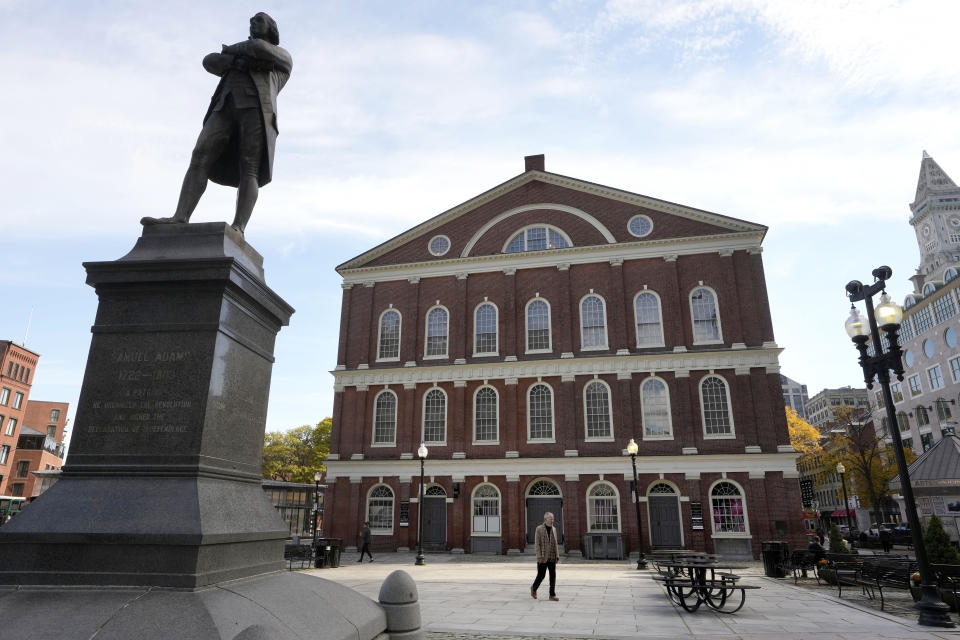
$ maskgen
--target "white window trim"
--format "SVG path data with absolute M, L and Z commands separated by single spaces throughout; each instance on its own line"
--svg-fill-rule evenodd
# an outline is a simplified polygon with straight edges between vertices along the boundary
M 919 376 L 919 374 L 914 374 L 907 377 L 908 389 L 910 392 L 910 398 L 916 398 L 922 396 L 924 392 L 923 381 L 922 376 Z M 910 379 L 916 377 L 918 380 L 920 391 L 920 393 L 914 395 L 911 388 L 909 384 Z
M 672 408 L 669 385 L 666 380 L 658 376 L 650 376 L 642 381 L 640 385 L 641 417 L 641 440 L 648 441 L 655 441 L 674 440 L 674 433 L 672 427 Z M 664 384 L 666 392 L 668 425 L 669 435 L 659 436 L 647 436 L 645 429 L 645 412 L 643 388 L 650 380 L 658 380 Z
M 423 360 L 430 360 L 445 359 L 449 358 L 450 346 L 450 319 L 451 317 L 449 309 L 443 305 L 434 305 L 427 310 L 424 316 L 424 333 Z M 427 355 L 429 335 L 429 321 L 430 313 L 435 309 L 442 309 L 447 313 L 446 332 L 446 348 L 444 354 L 432 355 Z
M 369 517 L 369 510 L 372 493 L 377 488 L 381 486 L 385 486 L 390 490 L 392 495 L 391 519 L 392 529 L 374 529 L 371 525 L 371 535 L 390 535 L 392 536 L 397 525 L 396 519 L 397 495 L 395 490 L 389 485 L 385 483 L 377 483 L 368 490 L 366 498 L 366 507 L 364 513 L 364 521 L 368 521 Z
M 382 312 L 378 318 L 377 351 L 377 357 L 374 362 L 396 362 L 400 360 L 400 356 L 402 345 L 402 313 L 397 309 L 393 307 L 389 307 Z M 382 320 L 384 315 L 389 312 L 395 312 L 399 315 L 398 334 L 397 356 L 389 358 L 379 358 L 382 333 Z
M 663 315 L 662 300 L 657 292 L 649 289 L 644 289 L 637 292 L 633 298 L 634 328 L 636 344 L 636 348 L 640 349 L 661 347 L 665 347 L 665 335 L 663 321 Z M 660 344 L 645 344 L 641 345 L 639 341 L 637 309 L 637 301 L 640 296 L 648 293 L 653 295 L 657 300 L 661 339 Z
M 524 234 L 524 250 L 516 253 L 526 253 L 530 251 L 526 248 L 527 244 L 526 233 L 531 228 L 545 227 L 548 231 L 547 240 L 549 244 L 549 231 L 553 231 L 564 238 L 568 246 L 563 248 L 571 248 L 575 246 L 568 234 L 556 226 L 544 223 L 534 223 L 523 227 L 510 234 L 501 249 L 501 254 L 506 254 L 511 241 L 520 233 Z M 549 247 L 544 250 L 552 250 Z
M 587 524 L 587 532 L 600 534 L 607 533 L 622 533 L 623 517 L 619 492 L 616 486 L 611 482 L 604 480 L 596 480 L 589 485 L 586 490 L 585 497 L 587 509 L 586 508 Z M 603 485 L 611 488 L 614 493 L 614 497 L 617 508 L 617 527 L 615 531 L 607 529 L 599 530 L 591 529 L 590 514 L 591 491 L 598 485 Z
M 580 351 L 600 351 L 609 349 L 609 339 L 608 332 L 609 320 L 606 303 L 604 297 L 597 293 L 591 292 L 582 296 L 578 304 L 578 308 L 580 319 Z M 603 327 L 603 343 L 600 345 L 588 347 L 584 345 L 584 329 L 583 302 L 590 297 L 595 297 L 600 300 L 602 308 L 604 322 Z
M 704 439 L 735 439 L 736 437 L 732 403 L 730 391 L 730 383 L 724 377 L 717 374 L 707 374 L 701 378 L 698 384 L 698 389 L 701 413 L 701 423 Z M 704 381 L 711 377 L 720 379 L 723 382 L 727 400 L 728 412 L 728 416 L 730 424 L 730 434 L 707 434 L 706 429 L 705 408 L 703 394 L 703 385 Z
M 613 405 L 612 389 L 607 382 L 599 378 L 595 378 L 587 381 L 584 385 L 581 393 L 584 424 L 584 440 L 590 442 L 610 442 L 615 440 L 614 434 Z M 587 434 L 588 427 L 587 420 L 587 388 L 594 383 L 599 383 L 606 388 L 608 401 L 607 406 L 608 419 L 610 427 L 610 437 L 589 437 Z
M 491 301 L 486 300 L 479 303 L 474 307 L 473 314 L 473 357 L 499 356 L 499 324 L 500 314 L 499 307 Z M 480 352 L 476 350 L 477 342 L 477 312 L 480 307 L 487 304 L 492 305 L 496 313 L 495 336 L 496 346 L 494 351 L 490 352 Z
M 709 488 L 707 493 L 709 502 L 709 519 L 711 523 L 711 530 L 714 538 L 751 538 L 750 527 L 750 520 L 748 510 L 747 495 L 742 485 L 731 478 L 720 478 L 712 483 Z M 717 532 L 715 520 L 713 516 L 713 505 L 712 501 L 714 488 L 719 484 L 725 482 L 729 483 L 735 486 L 739 490 L 742 501 L 745 532 Z
M 384 389 L 376 394 L 373 404 L 372 413 L 371 447 L 378 448 L 385 448 L 396 447 L 397 434 L 399 418 L 399 398 L 396 393 L 388 389 Z M 390 394 L 394 395 L 395 407 L 393 438 L 392 442 L 386 443 L 383 442 L 379 443 L 375 441 L 376 436 L 377 412 L 377 402 L 382 394 Z
M 473 423 L 473 431 L 472 444 L 477 446 L 500 445 L 499 437 L 500 433 L 500 400 L 499 393 L 496 388 L 489 384 L 485 384 L 480 386 L 474 391 L 472 403 Z M 476 403 L 477 396 L 481 390 L 487 388 L 493 389 L 496 397 L 497 425 L 497 436 L 495 440 L 489 440 L 479 441 L 477 438 L 477 426 Z
M 435 257 L 440 257 L 446 255 L 451 250 L 452 246 L 450 239 L 447 235 L 443 234 L 439 234 L 432 236 L 428 242 L 428 253 Z M 447 249 L 441 253 L 437 253 L 432 250 L 433 242 L 438 238 L 444 238 L 447 242 Z
M 498 487 L 492 483 L 486 482 L 481 482 L 475 487 L 471 493 L 470 509 L 469 513 L 470 521 L 470 535 L 473 537 L 490 537 L 501 538 L 504 530 L 503 501 L 502 493 Z M 498 517 L 500 521 L 500 532 L 495 533 L 483 532 L 477 532 L 473 530 L 473 517 L 474 519 L 473 509 L 477 491 L 484 486 L 491 486 L 497 491 L 498 499 Z
M 705 285 L 698 285 L 692 289 L 688 295 L 688 304 L 690 313 L 692 337 L 694 346 L 695 345 L 723 344 L 723 333 L 719 303 L 719 297 L 716 292 L 712 287 Z M 705 289 L 710 291 L 714 297 L 715 310 L 717 318 L 717 330 L 719 338 L 715 340 L 697 341 L 694 328 L 693 293 L 700 289 Z
M 421 443 L 433 446 L 447 446 L 447 437 L 449 430 L 449 422 L 448 418 L 449 410 L 449 398 L 446 392 L 442 387 L 436 386 L 426 389 L 422 396 L 421 419 Z M 444 395 L 444 441 L 426 441 L 425 436 L 426 404 L 427 397 L 433 390 L 438 390 Z
M 555 443 L 556 439 L 556 422 L 555 399 L 555 390 L 547 382 L 539 381 L 530 385 L 527 390 L 526 399 L 527 426 L 526 433 L 526 443 Z M 552 438 L 545 438 L 531 439 L 531 406 L 530 395 L 533 389 L 539 385 L 544 385 L 550 390 L 551 396 L 551 428 Z
M 930 383 L 931 391 L 942 389 L 946 386 L 946 382 L 943 375 L 943 367 L 938 363 L 925 368 L 927 382 Z M 933 384 L 930 375 L 930 371 L 939 367 L 940 369 L 940 374 L 941 384 L 939 387 L 933 388 Z
M 524 308 L 524 328 L 525 354 L 552 353 L 553 349 L 552 338 L 553 334 L 552 325 L 552 307 L 549 301 L 545 298 L 537 296 L 528 301 Z M 549 347 L 546 349 L 529 349 L 529 319 L 528 312 L 529 306 L 535 301 L 543 301 L 547 306 L 548 332 L 548 337 Z
M 952 361 L 960 359 L 960 355 L 949 360 L 948 361 L 948 365 L 950 365 L 950 367 L 951 377 L 954 383 L 959 382 L 960 382 L 960 378 L 957 378 L 954 374 L 954 370 L 951 364 Z

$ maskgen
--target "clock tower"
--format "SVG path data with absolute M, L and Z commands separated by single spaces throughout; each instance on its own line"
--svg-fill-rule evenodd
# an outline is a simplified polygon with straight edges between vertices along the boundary
M 911 213 L 910 223 L 915 230 L 921 261 L 915 275 L 911 277 L 916 294 L 923 294 L 927 283 L 943 284 L 943 274 L 947 268 L 960 262 L 960 189 L 925 150 L 922 159 L 915 199 L 910 205 Z

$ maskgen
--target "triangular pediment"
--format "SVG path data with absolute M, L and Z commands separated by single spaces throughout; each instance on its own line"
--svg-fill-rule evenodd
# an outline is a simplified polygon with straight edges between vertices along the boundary
M 914 211 L 932 197 L 949 194 L 954 195 L 960 194 L 960 189 L 949 176 L 925 150 L 922 157 L 915 198 L 911 206 Z
M 579 229 L 580 236 L 573 246 L 622 244 L 720 236 L 731 234 L 748 234 L 762 240 L 767 228 L 762 225 L 643 195 L 541 170 L 529 170 L 406 231 L 337 267 L 338 272 L 374 266 L 415 263 L 433 259 L 471 258 L 502 252 L 505 234 L 527 221 L 555 221 L 559 230 L 563 231 L 563 226 Z M 654 232 L 649 238 L 635 237 L 627 233 L 627 224 L 632 215 L 644 215 L 653 221 Z M 450 240 L 450 252 L 440 256 L 426 254 L 427 242 L 439 234 Z

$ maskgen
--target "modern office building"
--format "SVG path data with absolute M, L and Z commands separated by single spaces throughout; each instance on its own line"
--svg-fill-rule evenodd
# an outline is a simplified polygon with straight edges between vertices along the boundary
M 807 386 L 799 383 L 781 374 L 780 375 L 780 380 L 783 397 L 784 407 L 790 407 L 802 417 L 806 417 L 804 404 L 809 400 L 808 395 Z
M 326 477 L 327 534 L 354 545 L 362 522 L 370 521 L 375 549 L 412 549 L 417 547 L 418 514 L 422 509 L 423 547 L 454 552 L 522 553 L 547 510 L 554 513 L 565 553 L 614 558 L 642 548 L 691 548 L 742 558 L 758 557 L 762 540 L 782 539 L 794 546 L 804 543 L 795 453 L 790 445 L 761 252 L 765 226 L 545 171 L 543 156 L 528 156 L 524 172 L 338 266 L 343 292 L 331 448 Z M 636 458 L 641 528 L 634 507 L 632 466 L 625 447 L 632 438 L 640 447 Z M 423 503 L 419 504 L 421 442 L 427 447 Z
M 813 426 L 824 433 L 836 424 L 834 409 L 843 406 L 850 406 L 860 418 L 868 413 L 869 406 L 868 399 L 868 392 L 866 388 L 856 388 L 847 386 L 834 389 L 823 389 L 807 401 L 805 405 L 806 420 Z

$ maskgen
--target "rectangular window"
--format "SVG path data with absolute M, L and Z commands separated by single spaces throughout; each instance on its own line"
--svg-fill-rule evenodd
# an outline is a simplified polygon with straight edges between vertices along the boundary
M 908 378 L 908 380 L 911 396 L 912 397 L 918 396 L 922 393 L 922 389 L 920 381 L 919 375 L 913 375 Z M 883 408 L 882 403 L 879 407 Z
M 903 448 L 906 449 L 912 449 L 913 447 L 913 439 L 911 438 L 905 438 L 902 440 Z
M 23 399 L 24 396 L 22 392 L 15 392 L 13 401 L 12 408 L 16 409 L 20 409 L 22 405 Z
M 10 449 L 10 445 L 0 445 L 0 464 L 5 465 L 9 456 Z
M 9 388 L 2 388 L 0 391 L 0 405 L 7 406 L 9 403 L 9 399 L 11 391 Z
M 4 432 L 6 436 L 14 436 L 18 422 L 16 418 L 10 417 L 8 421 L 7 426 Z
M 925 306 L 919 310 L 913 315 L 916 332 L 918 335 L 933 327 L 934 325 L 932 314 L 929 306 Z
M 885 408 L 885 404 L 883 396 L 881 391 L 875 392 L 875 396 L 878 408 L 883 409 Z M 838 404 L 840 403 L 835 403 Z
M 60 410 L 58 409 L 52 409 L 51 412 L 50 416 L 50 420 L 51 422 L 55 422 L 59 421 L 60 415 Z
M 931 303 L 936 323 L 939 324 L 956 315 L 956 306 L 952 295 L 948 293 L 936 299 Z
M 899 334 L 899 343 L 903 345 L 914 337 L 914 333 L 912 321 L 910 317 L 904 317 L 901 326 Z
M 47 435 L 49 438 L 54 439 L 56 435 L 56 425 L 48 425 L 47 430 Z
M 950 359 L 949 363 L 951 368 L 951 374 L 954 382 L 960 382 L 960 356 Z
M 895 383 L 891 385 L 891 389 L 894 402 L 897 403 L 901 402 L 903 400 L 902 385 L 901 383 Z
M 24 484 L 22 483 L 13 483 L 11 486 L 11 495 L 18 497 L 23 496 Z
M 931 433 L 921 434 L 921 443 L 923 451 L 926 451 L 932 447 L 933 441 Z
M 943 387 L 943 380 L 940 367 L 941 366 L 937 365 L 927 370 L 928 374 L 931 390 L 935 390 Z
M 29 470 L 29 461 L 27 460 L 18 461 L 16 473 L 16 477 L 21 478 L 26 478 L 28 474 Z

